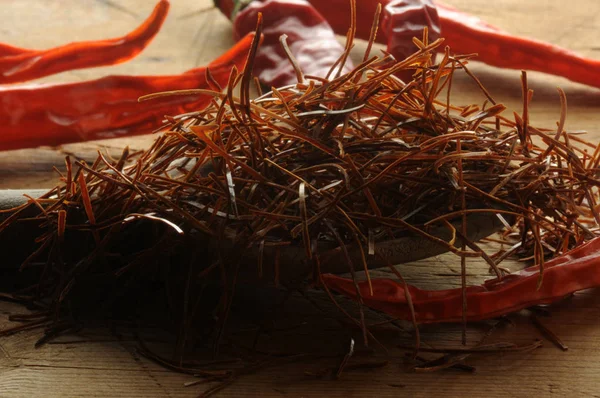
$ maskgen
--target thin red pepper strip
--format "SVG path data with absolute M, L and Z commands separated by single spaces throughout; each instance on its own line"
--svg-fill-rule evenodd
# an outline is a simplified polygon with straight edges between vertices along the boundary
M 122 37 L 112 39 L 71 43 L 63 46 L 45 50 L 27 50 L 5 45 L 0 46 L 0 54 L 4 55 L 0 60 L 0 84 L 22 82 L 70 70 L 122 63 L 134 57 L 144 49 L 159 31 L 168 13 L 169 7 L 169 1 L 161 0 L 155 7 L 151 15 L 137 29 Z
M 600 60 L 583 57 L 567 49 L 541 41 L 512 35 L 475 17 L 435 1 L 441 27 L 441 35 L 454 53 L 465 54 L 478 53 L 477 60 L 495 66 L 503 68 L 532 70 L 564 77 L 573 81 L 600 88 Z M 348 28 L 347 18 L 340 18 L 341 15 L 347 15 L 349 9 L 347 0 L 308 0 L 325 18 L 336 33 L 345 35 Z M 360 17 L 356 29 L 356 38 L 368 39 L 376 8 L 380 2 L 384 6 L 395 0 L 357 0 L 357 13 Z M 377 37 L 378 42 L 388 45 L 385 29 Z
M 264 40 L 256 55 L 255 64 L 255 74 L 262 83 L 272 87 L 280 87 L 298 82 L 295 70 L 289 61 L 280 42 L 280 36 L 286 33 L 289 47 L 299 66 L 304 75 L 310 75 L 324 78 L 344 51 L 342 45 L 338 42 L 333 31 L 325 19 L 305 0 L 267 0 L 253 2 L 233 16 L 234 35 L 236 39 L 254 30 L 256 25 L 257 16 L 260 11 L 263 15 Z M 236 7 L 234 0 L 221 0 L 216 3 L 225 15 L 230 16 Z M 348 59 L 341 73 L 350 71 L 353 67 Z M 346 17 L 347 23 L 346 31 L 349 26 L 349 17 Z
M 108 76 L 95 80 L 75 83 L 14 88 L 0 88 L 0 151 L 48 145 L 52 146 L 67 143 L 99 139 L 113 138 L 148 133 L 162 125 L 163 117 L 167 114 L 175 115 L 201 109 L 209 103 L 212 98 L 205 96 L 178 96 L 161 98 L 138 104 L 138 98 L 144 95 L 164 91 L 187 89 L 211 88 L 206 79 L 206 67 L 199 67 L 179 75 L 167 76 Z M 243 68 L 254 34 L 249 34 L 228 51 L 207 66 L 214 78 L 221 86 L 227 83 L 232 67 Z
M 538 266 L 533 266 L 506 276 L 501 280 L 496 278 L 487 281 L 481 286 L 467 286 L 467 321 L 479 321 L 505 315 L 534 305 L 551 303 L 579 290 L 600 286 L 600 236 L 587 242 L 567 253 L 545 262 L 542 284 L 537 288 L 540 275 Z M 414 308 L 417 322 L 423 324 L 462 322 L 462 288 L 434 291 L 422 290 L 407 284 Z M 406 298 L 405 285 L 390 279 L 371 279 L 374 295 L 370 294 L 368 282 L 360 282 L 359 286 L 363 301 L 367 306 L 404 320 L 411 320 L 411 313 Z M 321 278 L 328 288 L 352 298 L 356 299 L 355 283 L 350 279 L 327 274 Z

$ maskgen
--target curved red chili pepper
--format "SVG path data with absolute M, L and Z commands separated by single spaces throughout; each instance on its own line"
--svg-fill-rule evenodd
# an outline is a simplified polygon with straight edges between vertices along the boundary
M 325 77 L 331 68 L 343 53 L 344 49 L 337 40 L 333 31 L 325 19 L 306 0 L 267 0 L 265 1 L 253 1 L 249 5 L 233 15 L 234 35 L 236 39 L 254 30 L 256 25 L 257 16 L 260 11 L 263 15 L 263 30 L 264 40 L 257 53 L 255 61 L 255 74 L 261 82 L 269 86 L 279 87 L 297 82 L 297 76 L 279 40 L 282 33 L 287 35 L 290 50 L 304 74 L 320 77 Z M 232 0 L 217 1 L 217 5 L 225 15 L 230 16 L 236 9 L 236 2 Z M 353 67 L 348 59 L 342 71 L 347 72 Z
M 436 2 L 442 25 L 442 33 L 453 52 L 462 54 L 477 53 L 477 60 L 496 67 L 515 69 L 522 69 L 542 72 L 564 77 L 570 80 L 596 87 L 600 87 L 600 60 L 583 57 L 569 50 L 542 41 L 514 36 L 475 17 L 468 15 L 449 6 Z
M 185 89 L 210 88 L 206 78 L 206 67 L 201 67 L 186 72 L 180 75 L 166 76 L 109 76 L 95 80 L 75 83 L 15 88 L 0 88 L 0 150 L 18 149 L 43 145 L 57 145 L 66 143 L 126 136 L 148 133 L 161 125 L 165 114 L 179 114 L 200 109 L 207 105 L 212 98 L 204 96 L 180 96 L 161 98 L 139 104 L 138 97 L 156 92 Z M 217 82 L 222 85 L 226 84 L 233 66 L 243 68 L 254 34 L 249 34 L 227 52 L 208 65 L 212 75 Z
M 545 263 L 542 283 L 538 289 L 538 283 L 540 275 L 538 266 L 533 266 L 506 276 L 486 281 L 483 286 L 471 286 L 467 288 L 467 309 L 466 316 L 468 321 L 476 321 L 493 318 L 523 309 L 534 305 L 551 303 L 579 290 L 600 286 L 600 236 Z M 410 285 L 406 285 L 413 304 L 417 322 L 423 324 L 457 322 L 462 322 L 462 292 L 461 288 L 435 291 L 422 290 Z M 359 288 L 365 305 L 404 320 L 412 319 L 406 296 L 405 285 L 390 279 L 372 279 L 373 295 L 371 295 L 368 282 L 359 282 Z M 323 276 L 323 281 L 329 288 L 356 300 L 356 290 L 353 280 L 328 274 Z
M 477 60 L 497 67 L 538 71 L 564 77 L 573 81 L 600 88 L 600 60 L 586 58 L 564 48 L 540 41 L 512 35 L 477 18 L 436 1 L 435 2 L 441 26 L 441 34 L 454 53 L 465 54 L 478 53 Z M 345 16 L 348 12 L 339 11 L 349 9 L 347 0 L 309 0 L 312 5 L 324 16 L 336 33 L 345 35 L 348 25 Z M 402 3 L 394 0 L 357 0 L 357 13 L 360 17 L 356 29 L 356 38 L 368 39 L 373 18 L 378 4 L 385 6 L 391 2 Z M 389 37 L 386 37 L 386 32 L 382 30 L 376 39 L 379 43 L 388 44 Z
M 70 70 L 122 63 L 134 57 L 144 49 L 159 31 L 167 15 L 169 8 L 169 1 L 161 0 L 155 7 L 151 15 L 136 29 L 125 36 L 117 38 L 104 40 L 71 43 L 63 46 L 45 50 L 31 50 L 21 49 L 7 45 L 0 46 L 0 77 L 0 84 L 22 82 Z

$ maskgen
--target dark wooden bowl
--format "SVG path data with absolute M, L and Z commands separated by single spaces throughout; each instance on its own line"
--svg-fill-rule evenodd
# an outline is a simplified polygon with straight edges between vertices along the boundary
M 446 246 L 407 232 L 406 236 L 396 239 L 377 243 L 375 247 L 376 255 L 368 256 L 368 268 L 373 269 L 385 267 L 389 264 L 401 264 L 419 260 L 447 252 Z M 279 252 L 279 280 L 283 282 L 288 281 L 299 281 L 307 276 L 312 270 L 312 263 L 308 260 L 303 246 L 287 246 Z M 6 253 L 13 253 L 15 258 L 24 258 L 35 246 L 33 241 L 39 230 L 28 229 L 27 225 L 16 224 L 0 236 L 0 250 Z M 321 272 L 340 274 L 349 272 L 348 264 L 341 247 L 331 242 L 319 242 Z M 477 241 L 502 229 L 502 223 L 494 214 L 474 213 L 467 217 L 468 227 L 468 238 L 472 241 Z M 48 191 L 43 190 L 0 190 L 0 210 L 10 209 L 22 204 L 27 200 L 24 193 L 37 198 Z M 264 247 L 262 262 L 263 277 L 266 280 L 272 280 L 275 266 L 276 247 Z M 248 275 L 255 272 L 259 259 L 259 249 L 255 248 L 244 252 L 242 261 L 247 264 Z M 363 270 L 361 251 L 356 245 L 346 246 L 350 258 L 357 270 Z M 451 233 L 448 228 L 440 227 L 429 230 L 430 234 L 446 241 L 451 240 Z M 212 242 L 207 246 L 216 250 L 234 250 L 231 242 Z M 461 220 L 450 220 L 457 230 L 460 230 Z M 7 217 L 8 213 L 0 213 L 0 222 Z M 11 255 L 1 262 L 7 264 Z M 458 237 L 456 245 L 461 245 Z

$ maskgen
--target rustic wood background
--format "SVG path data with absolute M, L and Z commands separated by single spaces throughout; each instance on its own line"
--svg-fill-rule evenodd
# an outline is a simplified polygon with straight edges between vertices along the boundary
M 319 379 L 306 374 L 331 365 L 327 360 L 294 362 L 242 377 L 220 395 L 231 396 L 404 396 L 600 396 L 600 292 L 592 290 L 576 294 L 573 298 L 552 308 L 550 317 L 541 318 L 570 348 L 564 353 L 545 340 L 542 348 L 530 352 L 470 357 L 465 361 L 478 369 L 475 374 L 451 370 L 434 373 L 406 373 L 401 351 L 394 348 L 395 344 L 411 344 L 412 332 L 390 328 L 380 337 L 391 347 L 390 364 L 382 369 L 348 371 L 337 381 Z M 205 389 L 207 385 L 183 386 L 194 378 L 166 370 L 138 355 L 130 333 L 113 333 L 99 326 L 38 349 L 33 348 L 40 331 L 27 332 L 0 339 L 0 397 L 91 396 L 162 397 L 193 397 Z M 155 2 L 144 0 L 5 0 L 1 9 L 0 40 L 27 47 L 45 48 L 71 41 L 118 36 L 130 30 L 149 14 Z M 208 62 L 232 44 L 230 24 L 212 5 L 212 0 L 173 0 L 171 13 L 162 31 L 148 49 L 135 59 L 123 65 L 70 72 L 42 79 L 48 82 L 83 80 L 113 73 L 146 74 L 177 73 Z M 587 0 L 549 0 L 541 1 L 503 0 L 446 0 L 449 4 L 476 15 L 510 32 L 548 41 L 600 59 L 598 28 L 600 24 L 600 2 Z M 155 137 L 143 137 L 15 151 L 0 152 L 0 188 L 52 187 L 57 179 L 51 171 L 53 165 L 61 167 L 65 153 L 91 160 L 99 149 L 117 153 L 126 145 L 136 148 L 145 148 Z M 265 346 L 280 352 L 343 351 L 349 340 L 349 333 L 299 297 L 285 305 L 286 315 L 275 320 L 272 334 L 261 339 Z M 535 91 L 531 112 L 531 124 L 553 128 L 559 115 L 559 103 L 555 87 L 560 85 L 567 94 L 569 107 L 567 125 L 568 130 L 587 130 L 592 141 L 600 138 L 600 91 L 558 78 L 530 72 L 529 84 Z M 423 286 L 456 286 L 459 282 L 456 257 L 441 256 L 404 266 L 402 271 Z M 497 70 L 474 62 L 472 68 L 492 94 L 513 110 L 520 111 L 521 91 L 518 71 Z M 508 341 L 529 344 L 543 335 L 532 326 L 527 313 L 512 317 L 513 324 L 498 327 L 490 341 Z M 461 335 L 458 326 L 422 329 L 424 342 L 430 346 L 455 345 Z M 482 103 L 481 95 L 466 77 L 458 77 L 454 84 L 454 103 Z M 469 264 L 470 279 L 474 281 L 490 277 L 483 264 Z M 7 320 L 7 313 L 20 310 L 12 304 L 0 303 L 0 330 L 11 325 Z M 483 324 L 469 330 L 469 342 L 473 344 L 486 332 Z M 358 46 L 354 54 L 359 54 L 364 47 Z M 386 358 L 379 350 L 376 358 Z M 357 364 L 369 357 L 355 359 Z M 164 341 L 156 334 L 154 341 Z

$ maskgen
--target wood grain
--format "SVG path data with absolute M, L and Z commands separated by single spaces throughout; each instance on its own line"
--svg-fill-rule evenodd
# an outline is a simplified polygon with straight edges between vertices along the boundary
M 433 374 L 407 373 L 402 351 L 395 346 L 412 344 L 414 336 L 409 324 L 402 328 L 388 327 L 376 333 L 389 347 L 388 357 L 378 348 L 376 358 L 389 358 L 390 364 L 382 369 L 346 372 L 339 381 L 321 380 L 306 376 L 305 371 L 316 371 L 332 365 L 331 360 L 312 360 L 281 365 L 242 377 L 220 396 L 342 396 L 346 397 L 381 396 L 559 396 L 600 396 L 600 292 L 590 289 L 552 307 L 552 317 L 540 319 L 570 347 L 564 353 L 545 340 L 543 347 L 527 353 L 473 356 L 466 361 L 477 368 L 475 375 L 451 370 Z M 130 332 L 125 327 L 117 337 L 104 326 L 59 339 L 57 343 L 33 349 L 40 331 L 21 333 L 0 339 L 0 397 L 78 397 L 82 396 L 173 397 L 196 397 L 206 386 L 183 387 L 194 378 L 163 369 L 137 354 Z M 3 22 L 0 31 L 1 40 L 17 45 L 39 48 L 54 46 L 69 41 L 118 36 L 136 26 L 151 10 L 154 3 L 144 0 L 6 0 L 0 12 Z M 41 81 L 77 81 L 114 73 L 146 74 L 177 73 L 207 62 L 232 45 L 230 23 L 206 0 L 174 0 L 171 13 L 163 30 L 149 48 L 134 60 L 122 65 L 70 72 L 45 78 Z M 451 4 L 511 32 L 553 42 L 600 59 L 597 29 L 600 24 L 600 3 L 585 0 L 529 2 L 518 0 L 447 0 Z M 260 312 L 262 298 L 255 292 L 247 292 L 241 296 L 253 310 L 245 316 L 261 319 L 272 326 L 259 340 L 259 348 L 276 352 L 343 353 L 351 336 L 360 334 L 339 325 L 343 320 L 322 294 L 314 293 L 313 300 L 327 310 L 326 317 L 300 296 L 294 296 L 286 305 L 282 316 L 271 321 L 268 311 Z M 141 137 L 21 151 L 0 152 L 0 188 L 52 187 L 57 179 L 51 166 L 61 168 L 66 153 L 91 161 L 100 149 L 116 156 L 127 144 L 138 150 L 148 146 L 154 137 Z M 558 119 L 559 102 L 555 86 L 561 86 L 567 94 L 569 106 L 567 125 L 568 130 L 588 130 L 593 141 L 600 139 L 600 91 L 541 73 L 530 73 L 529 85 L 536 92 L 530 109 L 532 124 L 552 128 Z M 413 283 L 426 288 L 458 286 L 460 263 L 451 254 L 400 266 Z M 472 68 L 495 98 L 520 113 L 521 90 L 518 71 L 500 70 L 473 62 Z M 513 324 L 499 327 L 488 341 L 507 341 L 528 344 L 543 336 L 532 325 L 526 313 L 512 316 Z M 425 327 L 421 331 L 425 345 L 439 347 L 457 345 L 461 329 L 456 326 Z M 464 104 L 484 101 L 481 95 L 467 77 L 459 76 L 454 83 L 453 103 Z M 487 265 L 469 261 L 469 282 L 474 283 L 489 277 Z M 0 330 L 10 326 L 6 314 L 23 310 L 11 303 L 0 303 Z M 154 345 L 168 351 L 170 337 L 151 330 L 145 337 L 159 341 Z M 469 343 L 474 344 L 484 335 L 488 325 L 480 324 L 469 328 Z M 359 44 L 353 54 L 358 57 L 365 44 Z M 240 343 L 254 335 L 235 337 Z M 377 314 L 367 314 L 372 319 L 378 319 Z

